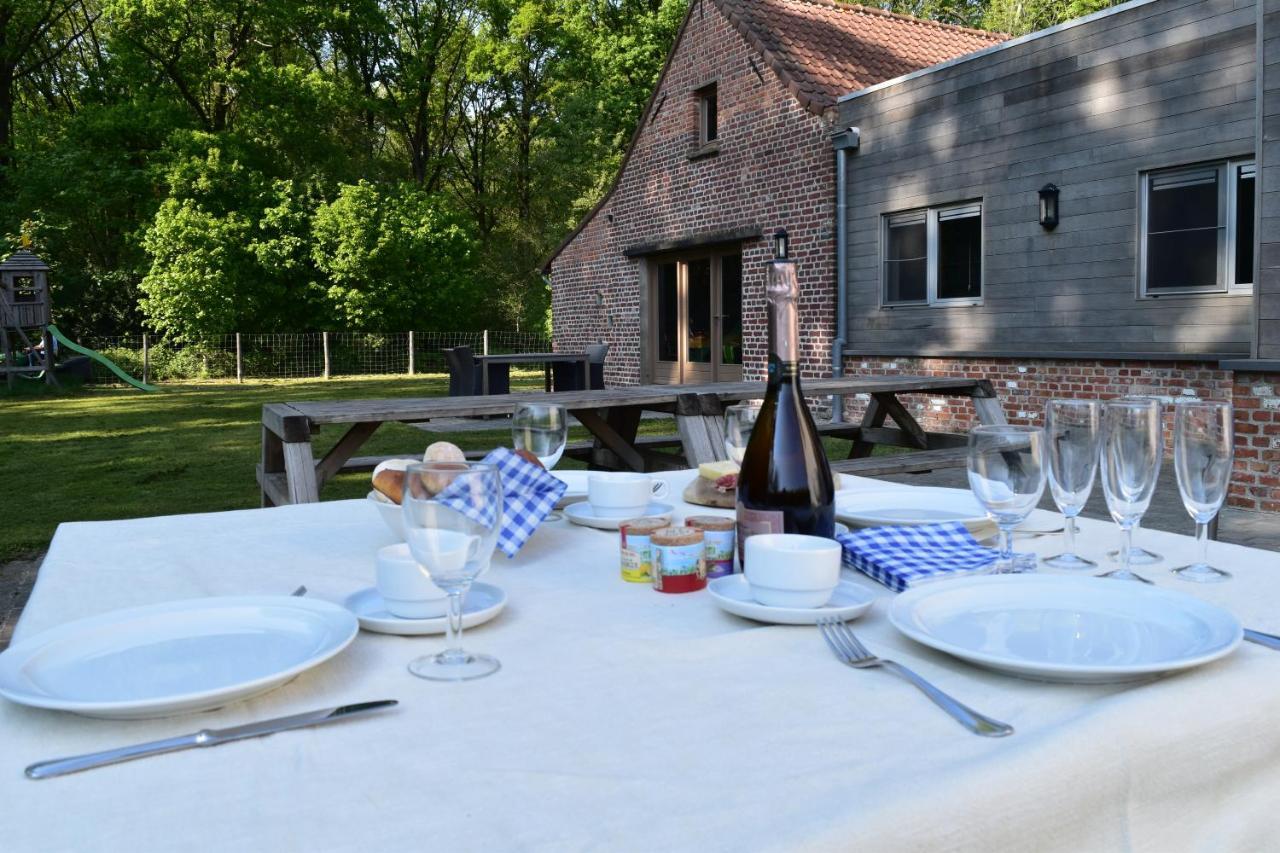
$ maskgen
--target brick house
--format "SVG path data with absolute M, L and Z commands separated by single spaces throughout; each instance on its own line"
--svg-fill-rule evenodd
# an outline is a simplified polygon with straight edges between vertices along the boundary
M 772 254 L 765 236 L 786 228 L 800 274 L 803 371 L 809 376 L 829 375 L 836 317 L 834 213 L 835 160 L 831 151 L 834 110 L 838 96 L 1001 41 L 1000 36 L 822 0 L 693 0 L 613 184 L 603 198 L 549 260 L 555 345 L 569 350 L 600 339 L 609 343 L 606 383 L 721 381 L 763 375 L 766 360 L 762 264 Z
M 1037 423 L 1049 397 L 1142 395 L 1230 399 L 1236 406 L 1236 470 L 1229 502 L 1240 507 L 1280 512 L 1280 101 L 1280 65 L 1259 53 L 1280 44 L 1280 0 L 1137 0 L 1015 40 L 820 0 L 694 0 L 613 188 L 550 260 L 556 345 L 570 349 L 599 338 L 612 344 L 606 376 L 610 383 L 701 381 L 764 374 L 762 263 L 770 253 L 762 236 L 786 228 L 801 272 L 805 375 L 896 373 L 979 376 L 995 380 L 1011 422 Z M 967 404 L 916 398 L 915 414 L 932 428 L 966 430 L 973 415 Z M 1059 208 L 1053 220 L 1041 217 L 1041 191 Z

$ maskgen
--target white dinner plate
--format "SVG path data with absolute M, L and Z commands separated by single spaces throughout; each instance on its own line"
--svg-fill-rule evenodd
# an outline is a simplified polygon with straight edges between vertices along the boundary
M 994 527 L 983 508 L 968 490 L 933 487 L 909 487 L 896 489 L 846 490 L 837 493 L 835 497 L 837 519 L 858 527 L 885 526 L 893 525 L 909 526 L 958 521 L 973 529 L 977 527 Z
M 554 476 L 566 484 L 568 488 L 557 504 L 557 508 L 585 499 L 587 495 L 587 478 L 591 472 L 584 470 L 555 470 L 550 472 Z
M 316 599 L 287 596 L 215 597 L 171 602 L 111 612 L 61 625 L 15 644 L 0 655 L 0 695 L 20 704 L 74 712 L 86 716 L 120 719 L 152 718 L 213 709 L 269 691 L 339 653 L 354 639 L 360 627 L 354 615 L 338 605 Z
M 572 523 L 604 530 L 618 530 L 622 523 L 633 518 L 657 518 L 670 520 L 675 508 L 670 504 L 653 501 L 645 510 L 632 516 L 614 517 L 596 516 L 590 503 L 582 501 L 565 506 L 563 513 Z
M 1120 580 L 1046 575 L 996 575 L 936 582 L 905 592 L 894 601 L 889 612 L 890 622 L 905 635 L 923 644 L 987 668 L 1037 680 L 1091 683 L 1133 680 L 1201 665 L 1230 653 L 1242 640 L 1242 626 L 1230 612 L 1182 592 Z
M 360 627 L 372 632 L 409 636 L 442 634 L 447 632 L 447 616 L 411 620 L 390 613 L 376 587 L 369 587 L 352 594 L 342 604 L 358 618 Z M 505 592 L 497 586 L 477 582 L 472 584 L 464 600 L 463 607 L 462 626 L 464 630 L 484 623 L 496 617 L 504 608 L 507 600 Z
M 874 603 L 875 595 L 851 580 L 842 578 L 828 603 L 819 608 L 789 608 L 764 605 L 754 600 L 744 574 L 737 573 L 709 580 L 707 589 L 718 606 L 730 613 L 760 622 L 794 625 L 814 625 L 819 618 L 834 616 L 846 622 L 863 614 Z

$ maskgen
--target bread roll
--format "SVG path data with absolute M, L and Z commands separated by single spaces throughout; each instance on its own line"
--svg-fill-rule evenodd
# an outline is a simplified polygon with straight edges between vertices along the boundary
M 397 470 L 389 468 L 385 468 L 375 471 L 372 481 L 373 488 L 397 504 L 402 504 L 405 479 L 406 475 L 404 470 Z
M 545 468 L 545 467 L 537 456 L 527 449 L 516 449 L 514 453 L 527 461 L 532 463 L 540 468 Z
M 450 442 L 444 441 L 438 441 L 428 446 L 423 457 L 423 462 L 451 462 L 466 463 L 465 453 L 457 446 Z

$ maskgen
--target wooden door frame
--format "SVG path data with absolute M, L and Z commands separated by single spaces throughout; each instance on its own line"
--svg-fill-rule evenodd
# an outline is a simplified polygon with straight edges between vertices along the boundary
M 711 360 L 707 365 L 714 381 L 736 381 L 741 379 L 741 365 L 722 365 L 724 308 L 723 291 L 723 258 L 727 256 L 742 256 L 742 243 L 699 246 L 695 248 L 649 255 L 642 260 L 640 271 L 640 342 L 641 382 L 659 383 L 656 335 L 658 331 L 658 301 L 655 290 L 660 280 L 657 270 L 660 265 L 670 263 L 677 264 L 678 340 L 678 382 L 687 382 L 688 356 L 688 331 L 687 264 L 692 260 L 711 259 Z

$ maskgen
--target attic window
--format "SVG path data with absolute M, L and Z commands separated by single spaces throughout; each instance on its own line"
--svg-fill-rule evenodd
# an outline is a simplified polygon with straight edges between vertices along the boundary
M 705 144 L 715 141 L 718 137 L 718 107 L 717 86 L 714 82 L 698 90 L 699 108 L 699 144 Z

